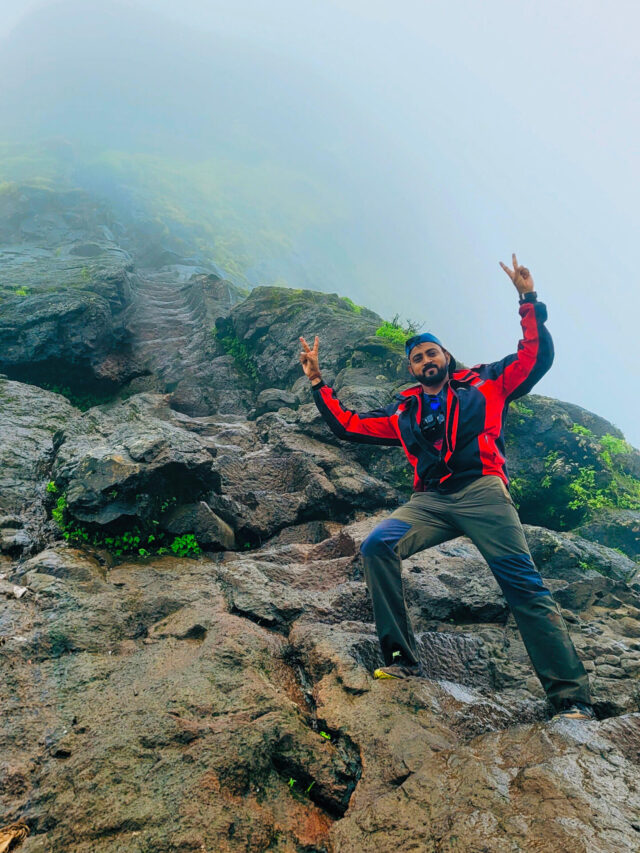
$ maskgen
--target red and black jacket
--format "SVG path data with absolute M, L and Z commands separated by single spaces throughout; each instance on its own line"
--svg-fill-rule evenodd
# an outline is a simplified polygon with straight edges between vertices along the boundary
M 444 443 L 439 451 L 424 438 L 420 429 L 423 395 L 421 385 L 404 390 L 388 407 L 365 413 L 355 413 L 343 407 L 330 387 L 322 383 L 313 388 L 314 400 L 325 421 L 339 438 L 360 443 L 401 446 L 414 470 L 414 491 L 436 490 L 446 492 L 454 491 L 482 475 L 498 475 L 508 486 L 503 428 L 509 402 L 527 394 L 552 365 L 554 353 L 552 339 L 544 324 L 547 318 L 546 306 L 536 301 L 535 294 L 527 294 L 519 307 L 523 335 L 516 352 L 497 362 L 477 365 L 467 370 L 453 370 L 448 384 Z

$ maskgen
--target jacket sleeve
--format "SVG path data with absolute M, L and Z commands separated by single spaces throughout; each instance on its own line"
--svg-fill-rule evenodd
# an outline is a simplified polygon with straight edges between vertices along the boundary
M 353 442 L 378 445 L 400 446 L 401 442 L 392 424 L 392 416 L 396 411 L 398 403 L 393 403 L 385 408 L 365 413 L 355 413 L 343 407 L 332 388 L 322 383 L 313 388 L 313 396 L 317 407 L 324 420 L 338 438 Z
M 521 320 L 522 337 L 518 344 L 517 352 L 497 362 L 481 366 L 480 373 L 483 378 L 494 380 L 497 384 L 502 386 L 502 392 L 507 403 L 528 393 L 549 369 L 553 363 L 554 351 L 552 338 L 545 325 L 547 318 L 547 310 L 545 304 L 537 302 L 535 296 L 531 296 L 520 303 L 519 312 Z

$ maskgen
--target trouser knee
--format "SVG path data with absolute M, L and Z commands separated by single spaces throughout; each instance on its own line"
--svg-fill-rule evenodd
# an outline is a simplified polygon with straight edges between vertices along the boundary
M 550 592 L 544 583 L 529 554 L 516 554 L 499 557 L 489 560 L 490 567 L 501 588 L 504 595 L 512 609 L 518 609 L 536 599 L 550 597 Z

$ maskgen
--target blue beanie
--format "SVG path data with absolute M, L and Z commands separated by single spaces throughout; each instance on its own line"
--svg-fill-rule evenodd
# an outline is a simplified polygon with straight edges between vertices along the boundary
M 412 349 L 419 344 L 426 342 L 437 343 L 443 350 L 444 348 L 440 340 L 434 335 L 430 333 L 423 333 L 414 336 L 408 339 L 405 344 L 405 353 L 408 358 Z

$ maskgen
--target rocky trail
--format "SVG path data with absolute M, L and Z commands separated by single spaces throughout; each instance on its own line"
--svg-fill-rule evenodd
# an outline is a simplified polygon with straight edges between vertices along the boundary
M 157 376 L 168 391 L 190 374 L 195 375 L 201 371 L 207 359 L 208 341 L 212 331 L 207 324 L 207 315 L 202 281 L 193 282 L 181 280 L 175 273 L 142 270 L 136 277 L 132 287 L 132 300 L 128 311 L 126 325 L 130 336 L 133 358 L 143 367 Z

